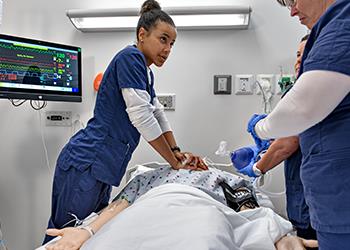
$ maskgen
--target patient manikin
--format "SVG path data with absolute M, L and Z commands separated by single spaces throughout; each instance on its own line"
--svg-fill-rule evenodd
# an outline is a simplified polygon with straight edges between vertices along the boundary
M 255 198 L 255 193 L 250 183 L 246 180 L 238 176 L 210 167 L 208 171 L 197 171 L 181 169 L 182 170 L 174 170 L 169 167 L 160 167 L 160 168 L 146 172 L 137 176 L 132 179 L 107 208 L 102 211 L 95 221 L 94 221 L 86 228 L 67 228 L 60 230 L 52 229 L 47 232 L 55 236 L 61 235 L 64 238 L 54 244 L 45 248 L 51 250 L 59 249 L 62 250 L 76 250 L 107 222 L 123 210 L 135 202 L 144 194 L 150 191 L 151 189 L 165 185 L 180 184 L 197 188 L 205 193 L 217 201 L 225 205 L 229 204 L 236 212 L 246 209 L 251 209 L 259 206 Z M 285 239 L 282 243 L 287 246 L 290 242 Z M 294 241 L 302 247 L 301 240 Z M 289 248 L 280 248 L 284 250 Z M 299 248 L 290 248 L 294 250 Z
M 114 200 L 125 199 L 131 204 L 141 196 L 151 189 L 164 184 L 174 183 L 186 185 L 198 188 L 209 195 L 216 200 L 227 206 L 226 195 L 224 194 L 223 183 L 235 190 L 241 187 L 247 187 L 250 191 L 255 201 L 255 194 L 251 185 L 250 182 L 243 178 L 211 167 L 208 171 L 196 171 L 183 169 L 175 170 L 169 167 L 160 167 L 160 168 L 149 171 L 141 175 L 137 175 L 117 196 Z

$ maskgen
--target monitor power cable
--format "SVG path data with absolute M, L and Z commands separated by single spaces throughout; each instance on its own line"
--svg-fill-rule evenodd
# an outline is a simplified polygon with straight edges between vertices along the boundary
M 46 162 L 48 169 L 51 170 L 48 154 L 48 152 L 45 139 L 44 130 L 42 122 L 42 116 L 41 109 L 37 110 L 40 112 L 38 112 L 39 118 L 39 122 L 41 137 L 44 150 Z

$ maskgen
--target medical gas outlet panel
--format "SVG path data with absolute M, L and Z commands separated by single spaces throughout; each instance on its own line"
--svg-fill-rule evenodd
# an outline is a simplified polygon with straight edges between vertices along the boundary
M 234 76 L 233 89 L 232 86 L 232 75 L 214 75 L 214 95 L 230 95 L 232 88 L 235 95 L 252 95 L 254 94 L 261 95 L 262 91 L 269 94 L 280 94 L 284 91 L 282 89 L 287 87 L 285 85 L 293 83 L 295 77 L 291 74 L 276 74 L 259 74 L 255 75 L 251 74 L 238 74 Z

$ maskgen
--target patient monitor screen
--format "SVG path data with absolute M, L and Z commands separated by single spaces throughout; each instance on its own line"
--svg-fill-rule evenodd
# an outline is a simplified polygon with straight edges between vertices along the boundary
M 76 47 L 16 37 L 1 35 L 0 38 L 0 88 L 6 92 L 36 94 L 40 96 L 46 96 L 39 93 L 51 95 L 56 100 L 64 100 L 65 98 L 81 96 L 81 83 L 80 48 Z

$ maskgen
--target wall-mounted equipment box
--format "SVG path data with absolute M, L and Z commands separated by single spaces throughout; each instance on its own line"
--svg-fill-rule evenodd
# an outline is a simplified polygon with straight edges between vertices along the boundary
M 46 122 L 46 126 L 56 126 L 71 127 L 72 125 L 72 112 L 70 111 L 47 111 L 46 113 L 45 111 Z
M 175 110 L 175 103 L 176 105 L 175 99 L 176 95 L 174 94 L 157 94 L 157 97 L 160 103 L 164 106 L 164 110 Z

